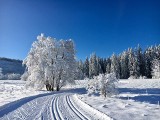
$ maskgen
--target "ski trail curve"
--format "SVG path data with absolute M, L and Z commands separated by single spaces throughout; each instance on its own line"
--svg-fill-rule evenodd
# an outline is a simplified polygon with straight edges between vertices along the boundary
M 101 118 L 99 113 L 93 114 L 97 110 L 93 110 L 82 103 L 82 100 L 81 102 L 77 100 L 73 94 L 74 93 L 65 92 L 67 93 L 62 93 L 49 95 L 36 98 L 26 103 L 24 103 L 19 107 L 8 113 L 2 116 L 0 116 L 0 120 L 36 120 L 72 120 L 74 119 L 79 120 L 104 120 L 104 117 L 101 119 Z M 8 109 L 12 109 L 12 107 L 8 107 L 10 108 L 5 108 Z M 108 117 L 105 120 L 109 120 Z M 16 101 L 19 102 L 21 101 Z

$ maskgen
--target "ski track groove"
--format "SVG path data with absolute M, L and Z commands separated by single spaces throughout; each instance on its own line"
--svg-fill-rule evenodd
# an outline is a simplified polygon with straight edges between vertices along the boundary
M 59 109 L 59 96 L 55 96 L 54 102 L 53 106 L 54 106 L 54 110 L 53 109 L 55 116 L 55 120 L 64 120 L 63 116 L 60 110 Z M 53 107 L 52 107 L 52 108 L 53 108 Z
M 77 120 L 78 119 L 75 113 L 70 109 L 69 105 L 66 100 L 66 95 L 62 95 L 64 96 L 61 96 L 61 101 L 63 105 L 62 107 L 61 105 L 61 110 L 64 114 L 64 118 L 68 120 L 72 119 L 70 120 L 75 119 Z
M 70 97 L 68 96 L 66 96 L 66 100 L 68 104 L 72 110 L 80 119 L 85 120 L 89 120 L 89 118 L 88 118 L 77 109 L 70 100 Z
M 51 102 L 51 106 L 49 107 L 51 112 L 51 118 L 52 120 L 56 120 L 55 116 L 53 115 L 54 113 L 54 109 L 53 108 L 55 97 L 54 97 Z

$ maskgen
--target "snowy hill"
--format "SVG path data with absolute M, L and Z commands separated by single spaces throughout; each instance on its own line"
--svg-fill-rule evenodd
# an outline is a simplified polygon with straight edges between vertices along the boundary
M 5 74 L 10 73 L 23 74 L 25 69 L 26 68 L 22 66 L 22 61 L 21 60 L 17 60 L 8 58 L 4 58 L 0 57 L 0 68 L 2 68 L 2 73 Z

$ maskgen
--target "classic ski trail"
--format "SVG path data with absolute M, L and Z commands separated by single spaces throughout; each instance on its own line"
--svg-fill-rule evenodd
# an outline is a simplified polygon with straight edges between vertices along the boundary
M 91 111 L 85 108 L 83 108 L 83 105 L 79 104 L 76 103 L 73 93 L 60 93 L 58 94 L 47 95 L 40 97 L 38 97 L 32 100 L 22 104 L 21 106 L 6 114 L 2 116 L 0 116 L 0 120 L 74 120 L 72 119 L 81 120 L 93 120 L 97 118 Z M 9 106 L 11 107 L 7 107 L 6 109 L 11 109 L 15 106 Z M 1 113 L 1 108 L 0 111 Z M 101 120 L 100 118 L 99 120 Z

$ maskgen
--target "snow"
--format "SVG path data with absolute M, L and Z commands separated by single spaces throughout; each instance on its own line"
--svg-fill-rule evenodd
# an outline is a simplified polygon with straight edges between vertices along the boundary
M 119 94 L 118 96 L 114 96 L 110 98 L 107 98 L 95 96 L 90 96 L 90 97 L 85 94 L 86 95 L 79 95 L 79 98 L 86 103 L 97 109 L 102 112 L 107 114 L 109 116 L 114 119 L 121 120 L 126 120 L 130 119 L 135 120 L 158 120 L 160 117 L 160 106 L 158 105 L 158 101 L 160 101 L 160 79 L 134 79 L 130 80 L 120 80 L 117 84 L 118 89 L 120 93 Z
M 36 91 L 32 89 L 27 89 L 23 86 L 25 86 L 25 81 L 17 80 L 0 80 L 0 106 L 1 106 L 5 104 L 9 103 L 22 98 L 31 96 L 44 93 L 48 93 L 48 92 L 43 90 L 41 91 Z
M 130 119 L 135 120 L 158 120 L 160 117 L 160 107 L 157 102 L 160 101 L 160 79 L 132 79 L 128 80 L 124 79 L 125 80 L 121 80 L 116 84 L 119 92 L 119 95 L 108 98 L 97 96 L 88 96 L 84 88 L 87 86 L 87 80 L 82 80 L 76 81 L 76 85 L 69 85 L 64 89 L 59 92 L 48 92 L 44 90 L 39 91 L 35 91 L 32 89 L 27 89 L 24 87 L 25 81 L 15 80 L 0 80 L 0 119 L 4 120 L 9 118 L 10 119 L 20 118 L 21 119 L 49 119 L 47 120 L 54 119 L 94 119 L 103 119 L 108 120 L 106 119 L 126 120 Z
M 80 100 L 77 96 L 78 95 L 74 95 L 74 99 L 77 104 L 77 105 L 81 106 L 79 105 L 83 106 L 84 109 L 88 109 L 90 113 L 91 113 L 97 116 L 97 119 L 109 120 L 112 119 L 112 118 L 108 116 L 102 112 L 101 112 L 90 106 L 84 102 Z
M 85 92 L 85 88 L 75 88 L 65 89 L 58 92 L 50 92 L 48 93 L 44 91 L 34 91 L 31 89 L 28 90 L 24 88 L 25 81 L 5 80 L 1 81 L 0 80 L 1 86 L 1 93 L 3 93 L 4 94 L 0 94 L 1 99 L 0 114 L 0 119 L 4 120 L 9 119 L 38 119 L 57 120 L 61 119 L 62 120 L 67 119 L 71 120 L 72 119 L 80 120 L 84 119 L 91 120 L 98 120 L 96 119 L 105 120 L 111 120 L 109 119 L 111 118 L 106 115 L 101 113 L 95 109 L 91 108 L 87 105 L 78 99 L 74 94 L 79 93 L 79 94 L 83 94 Z M 87 107 L 82 107 L 85 105 Z M 96 115 L 99 114 L 100 116 Z

